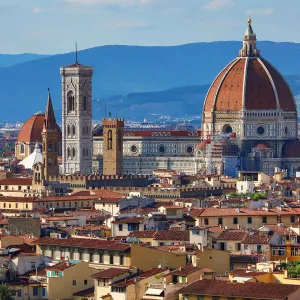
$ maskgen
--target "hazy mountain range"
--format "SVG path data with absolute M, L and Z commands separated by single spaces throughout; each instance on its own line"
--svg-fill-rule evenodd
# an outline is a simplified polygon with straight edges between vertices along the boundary
M 103 46 L 80 51 L 78 55 L 80 63 L 93 66 L 94 70 L 93 83 L 94 118 L 101 118 L 104 114 L 104 97 L 107 104 L 107 112 L 111 111 L 113 116 L 129 118 L 138 117 L 146 117 L 150 114 L 170 114 L 175 116 L 187 114 L 201 114 L 203 101 L 209 85 L 222 68 L 231 60 L 237 56 L 238 51 L 241 47 L 241 42 L 231 41 L 225 42 L 197 43 L 177 46 L 159 47 L 119 46 Z M 47 90 L 49 86 L 58 118 L 61 110 L 61 87 L 60 66 L 72 64 L 76 58 L 73 52 L 61 55 L 41 56 L 34 54 L 10 55 L 0 55 L 0 102 L 2 106 L 0 117 L 0 121 L 25 120 L 35 112 L 45 109 L 47 97 Z M 286 77 L 290 84 L 294 94 L 300 94 L 300 44 L 290 43 L 259 42 L 258 46 L 262 55 L 276 66 Z

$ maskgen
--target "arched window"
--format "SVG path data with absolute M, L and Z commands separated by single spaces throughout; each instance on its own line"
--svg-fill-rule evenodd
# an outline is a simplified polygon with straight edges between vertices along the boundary
M 67 128 L 67 134 L 69 137 L 70 133 L 70 125 L 68 125 Z
M 22 143 L 20 146 L 20 153 L 23 154 L 25 153 L 25 145 Z
M 108 150 L 112 150 L 112 130 L 109 130 L 108 133 Z
M 83 101 L 83 111 L 87 111 L 87 98 L 88 97 L 84 96 Z
M 72 151 L 72 158 L 74 159 L 76 156 L 76 150 L 73 146 Z
M 76 130 L 75 125 L 72 125 L 72 135 L 75 136 L 76 132 Z
M 69 147 L 67 150 L 67 155 L 70 160 L 71 157 L 71 149 Z
M 90 134 L 89 133 L 89 127 L 87 125 L 85 131 L 86 131 L 86 135 Z
M 75 110 L 75 97 L 73 91 L 69 91 L 67 94 L 67 108 L 68 112 L 74 112 Z
M 122 132 L 120 129 L 118 132 L 118 150 L 121 150 L 122 148 Z

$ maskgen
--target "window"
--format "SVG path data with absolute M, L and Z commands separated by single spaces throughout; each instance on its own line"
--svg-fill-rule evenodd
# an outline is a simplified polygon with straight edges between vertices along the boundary
M 159 153 L 163 154 L 164 152 L 165 154 L 165 147 L 166 146 L 162 145 L 161 146 L 160 145 L 158 149 Z
M 76 280 L 73 280 L 73 284 L 72 282 L 73 286 L 76 286 Z
M 285 256 L 285 247 L 273 247 L 272 250 L 272 255 L 275 256 Z
M 104 254 L 100 253 L 99 258 L 100 263 L 103 263 L 103 255 Z
M 42 287 L 42 296 L 45 297 L 46 295 L 46 291 L 47 291 L 46 287 Z
M 75 136 L 76 134 L 76 129 L 75 125 L 72 125 L 72 135 Z
M 70 125 L 68 125 L 67 128 L 67 135 L 69 136 L 71 131 L 70 130 Z
M 35 262 L 31 262 L 31 269 L 35 269 L 36 267 L 36 263 Z
M 208 218 L 204 218 L 204 223 L 205 225 L 209 225 L 209 219 Z
M 25 153 L 25 145 L 22 143 L 20 146 L 20 153 L 23 154 Z
M 298 247 L 292 247 L 291 250 L 291 256 L 300 256 L 300 248 Z
M 123 146 L 123 134 L 121 130 L 119 130 L 118 133 L 118 150 L 121 151 Z
M 86 280 L 84 280 L 84 285 L 87 285 L 88 281 Z
M 48 144 L 48 152 L 52 152 L 52 144 L 50 141 Z
M 204 296 L 197 296 L 197 300 L 204 300 Z
M 248 217 L 247 220 L 248 224 L 252 224 L 252 217 Z
M 295 216 L 291 216 L 290 221 L 291 219 L 291 223 L 294 223 L 295 221 Z
M 124 256 L 122 255 L 120 255 L 120 265 L 124 265 Z
M 219 300 L 219 297 L 218 296 L 214 296 L 213 295 L 212 300 Z
M 118 227 L 119 231 L 123 231 L 123 224 L 119 224 Z
M 17 297 L 22 297 L 22 291 L 23 290 L 19 289 L 17 291 Z
M 218 225 L 222 225 L 223 223 L 223 218 L 218 218 Z
M 129 223 L 128 226 L 128 231 L 136 231 L 137 230 L 138 232 L 139 228 L 139 224 L 133 223 Z
M 112 150 L 112 130 L 108 130 L 108 142 L 107 140 L 108 145 L 108 147 L 107 145 L 108 150 Z
M 28 209 L 28 204 L 25 205 L 26 209 Z
M 238 217 L 234 217 L 233 220 L 233 224 L 238 224 Z
M 236 245 L 237 251 L 240 251 L 241 249 L 241 243 L 237 243 Z
M 37 296 L 38 294 L 38 287 L 33 287 L 33 294 L 32 292 L 33 296 Z
M 74 95 L 72 91 L 69 91 L 67 95 L 67 111 L 70 112 L 74 112 L 75 110 L 75 99 Z
M 114 256 L 112 255 L 110 255 L 110 264 L 113 264 L 114 262 Z
M 67 155 L 70 160 L 71 157 L 71 149 L 69 147 L 67 150 Z
M 76 150 L 73 146 L 72 151 L 72 158 L 74 159 L 76 156 Z
M 126 289 L 127 288 L 115 286 L 112 286 L 111 290 L 113 291 L 111 292 L 125 293 Z
M 84 96 L 83 101 L 83 110 L 86 111 L 87 109 L 87 98 L 88 97 Z
M 257 134 L 259 135 L 263 135 L 265 131 L 264 127 L 263 126 L 259 126 L 257 129 Z
M 267 216 L 262 216 L 262 223 L 267 223 Z

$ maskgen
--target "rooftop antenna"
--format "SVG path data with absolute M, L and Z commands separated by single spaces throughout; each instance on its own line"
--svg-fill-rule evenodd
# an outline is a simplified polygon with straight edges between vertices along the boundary
M 77 45 L 77 41 L 75 42 L 75 46 L 76 52 L 75 50 L 76 60 L 76 64 L 78 64 L 78 52 Z

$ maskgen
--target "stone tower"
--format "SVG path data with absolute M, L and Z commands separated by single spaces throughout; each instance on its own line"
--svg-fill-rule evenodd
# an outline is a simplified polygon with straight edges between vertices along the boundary
M 124 119 L 106 118 L 102 120 L 103 130 L 103 175 L 123 175 L 123 137 L 124 123 Z
M 42 132 L 43 156 L 44 170 L 44 176 L 47 181 L 51 175 L 59 175 L 59 168 L 57 160 L 58 156 L 58 145 L 59 133 L 58 128 L 55 117 L 51 97 L 49 88 L 48 91 L 48 100 L 45 114 L 43 127 Z
M 72 173 L 88 174 L 92 174 L 92 90 L 92 81 L 93 69 L 88 66 L 84 66 L 78 63 L 76 58 L 76 63 L 72 65 L 63 67 L 60 70 L 62 78 L 62 150 L 63 172 L 65 174 L 74 174 Z

